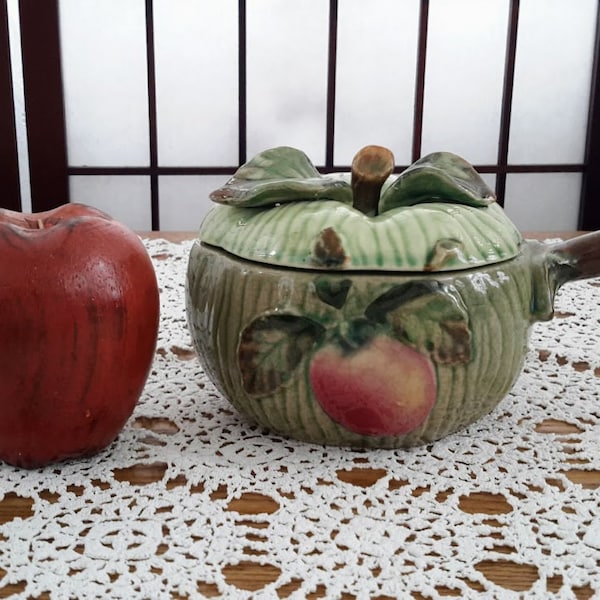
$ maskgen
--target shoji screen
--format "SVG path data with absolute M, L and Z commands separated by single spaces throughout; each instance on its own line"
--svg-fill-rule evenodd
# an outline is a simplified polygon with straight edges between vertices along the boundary
M 264 148 L 285 143 L 304 149 L 323 172 L 347 168 L 355 151 L 367 143 L 379 143 L 393 149 L 399 171 L 424 153 L 446 149 L 462 155 L 479 169 L 522 230 L 565 230 L 577 227 L 582 180 L 586 167 L 586 144 L 598 6 L 597 0 L 463 0 L 304 0 L 219 0 L 58 0 L 70 200 L 99 205 L 137 229 L 195 229 L 210 206 L 206 194 L 224 181 L 241 163 Z

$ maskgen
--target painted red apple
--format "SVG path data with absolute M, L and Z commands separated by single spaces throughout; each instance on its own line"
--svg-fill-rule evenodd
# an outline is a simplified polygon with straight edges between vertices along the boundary
M 140 239 L 125 226 L 101 211 L 80 204 L 67 204 L 50 211 L 28 215 L 0 209 L 0 459 L 17 466 L 32 468 L 68 458 L 90 455 L 105 447 L 114 440 L 131 414 L 146 382 L 155 350 L 159 316 L 159 294 L 153 265 Z
M 384 335 L 378 335 L 360 348 L 346 353 L 334 344 L 327 344 L 315 354 L 310 369 L 310 379 L 315 396 L 326 413 L 334 420 L 353 432 L 364 435 L 393 436 L 405 434 L 412 431 L 424 422 L 436 400 L 436 379 L 433 365 L 427 356 L 400 342 Z

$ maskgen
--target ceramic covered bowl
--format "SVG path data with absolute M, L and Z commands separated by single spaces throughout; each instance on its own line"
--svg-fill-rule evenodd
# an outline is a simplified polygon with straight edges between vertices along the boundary
M 210 196 L 218 205 L 206 216 L 189 256 L 186 295 L 188 321 L 194 344 L 205 370 L 222 394 L 244 415 L 274 432 L 310 442 L 368 447 L 401 447 L 433 441 L 464 427 L 492 410 L 511 388 L 521 369 L 532 322 L 552 318 L 554 292 L 567 280 L 600 274 L 600 233 L 552 246 L 523 240 L 481 178 L 467 162 L 451 153 L 436 153 L 422 158 L 398 176 L 392 175 L 393 157 L 386 149 L 371 145 L 357 154 L 350 174 L 320 175 L 305 154 L 288 146 L 265 151 L 240 168 L 231 180 Z

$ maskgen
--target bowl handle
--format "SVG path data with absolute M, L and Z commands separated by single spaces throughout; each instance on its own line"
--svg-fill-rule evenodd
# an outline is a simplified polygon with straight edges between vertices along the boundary
M 553 258 L 551 268 L 554 272 L 558 286 L 568 281 L 596 277 L 600 276 L 600 231 L 595 231 L 552 245 L 549 249 L 549 254 Z
M 554 299 L 557 291 L 564 284 L 570 281 L 600 276 L 600 230 L 550 245 L 541 242 L 530 240 L 525 247 L 531 258 L 533 291 L 532 302 L 530 307 L 532 322 L 550 320 L 554 315 Z

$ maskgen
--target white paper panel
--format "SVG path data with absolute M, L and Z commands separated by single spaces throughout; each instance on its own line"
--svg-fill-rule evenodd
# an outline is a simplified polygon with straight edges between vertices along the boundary
M 487 164 L 496 162 L 497 156 L 509 2 L 501 0 L 432 0 L 430 4 L 425 88 L 422 154 L 442 150 L 455 152 L 472 163 Z
M 369 143 L 386 146 L 395 154 L 396 164 L 409 164 L 411 159 L 412 135 L 414 112 L 415 72 L 417 49 L 419 5 L 418 0 L 399 2 L 395 0 L 375 0 L 369 3 L 369 9 L 365 10 L 364 0 L 346 0 L 339 5 L 338 22 L 335 142 L 334 163 L 348 165 L 358 150 Z
M 71 202 L 78 202 L 99 208 L 125 224 L 136 231 L 146 231 L 151 229 L 150 179 L 146 176 L 87 176 L 73 176 L 69 177 Z
M 59 0 L 68 152 L 70 165 L 121 165 L 136 166 L 148 164 L 148 115 L 145 22 L 144 0 Z
M 522 231 L 563 231 L 577 229 L 582 176 L 578 173 L 548 173 L 546 174 L 511 174 L 507 176 L 505 199 L 505 210 L 507 214 Z
M 160 229 L 166 231 L 197 231 L 204 217 L 215 205 L 209 198 L 209 193 L 220 187 L 227 181 L 228 177 L 220 175 L 212 175 L 208 176 L 163 176 L 159 177 L 160 207 Z
M 238 21 L 237 0 L 221 0 L 214 2 L 207 0 L 154 0 L 154 22 L 159 163 L 164 166 L 172 165 L 183 166 L 194 165 L 213 166 L 235 165 L 238 161 Z
M 28 147 L 25 111 L 25 100 L 23 82 L 23 71 L 21 57 L 21 43 L 19 5 L 18 0 L 7 0 L 6 5 L 7 12 L 10 53 L 10 64 L 12 79 L 15 126 L 18 159 L 19 181 L 22 211 L 28 213 L 32 211 L 28 153 Z
M 528 0 L 520 3 L 520 11 L 510 136 L 509 163 L 578 163 L 583 162 L 596 18 L 597 0 Z
M 294 146 L 306 152 L 315 163 L 323 164 L 325 156 L 325 143 L 328 31 L 328 3 L 321 0 L 305 0 L 301 2 L 291 2 L 287 0 L 262 0 L 248 4 L 247 28 L 247 124 L 248 158 L 267 148 L 282 145 Z

